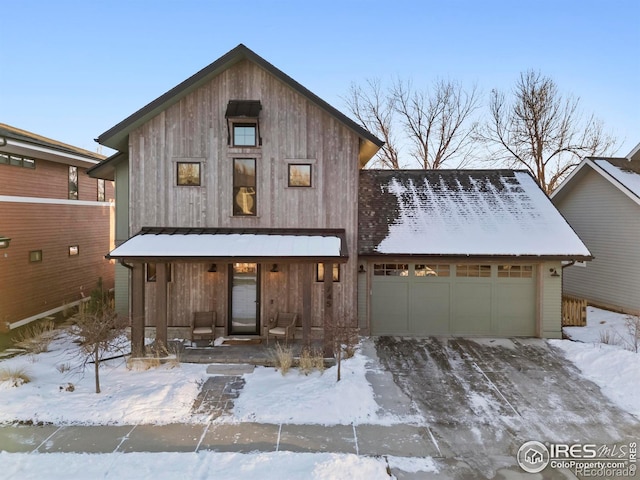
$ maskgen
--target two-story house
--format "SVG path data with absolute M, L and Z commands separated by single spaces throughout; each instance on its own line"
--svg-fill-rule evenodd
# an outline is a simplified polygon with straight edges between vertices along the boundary
M 16 328 L 74 305 L 88 297 L 101 277 L 105 288 L 112 289 L 114 280 L 114 263 L 104 259 L 105 251 L 113 247 L 111 230 L 113 218 L 113 182 L 92 178 L 86 175 L 86 170 L 104 160 L 104 156 L 4 124 L 0 124 L 0 283 L 2 291 L 0 295 L 0 331 Z

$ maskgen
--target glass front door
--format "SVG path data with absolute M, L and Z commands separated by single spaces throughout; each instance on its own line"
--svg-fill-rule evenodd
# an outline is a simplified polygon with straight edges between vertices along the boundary
M 229 283 L 231 290 L 230 294 L 229 317 L 230 321 L 229 330 L 229 335 L 254 334 L 259 334 L 259 265 L 255 263 L 233 263 L 229 269 Z

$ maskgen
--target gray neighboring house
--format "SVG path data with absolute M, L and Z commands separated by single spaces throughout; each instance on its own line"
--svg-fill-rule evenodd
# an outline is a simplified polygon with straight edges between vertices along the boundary
M 640 144 L 625 158 L 585 158 L 553 193 L 551 199 L 595 257 L 590 263 L 579 263 L 564 269 L 563 289 L 566 294 L 586 299 L 590 304 L 628 313 L 640 313 Z
M 561 336 L 561 278 L 563 261 L 590 259 L 588 250 L 528 172 L 508 170 L 361 170 L 360 175 L 359 202 L 359 263 L 358 310 L 360 326 L 375 335 L 423 336 L 428 335 L 526 336 L 557 338 Z

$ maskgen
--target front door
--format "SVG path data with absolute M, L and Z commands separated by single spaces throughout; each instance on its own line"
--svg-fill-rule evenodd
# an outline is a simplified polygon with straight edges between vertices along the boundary
M 259 265 L 255 263 L 234 263 L 229 266 L 229 283 L 231 291 L 229 297 L 230 301 L 229 308 L 229 335 L 255 334 L 259 334 Z

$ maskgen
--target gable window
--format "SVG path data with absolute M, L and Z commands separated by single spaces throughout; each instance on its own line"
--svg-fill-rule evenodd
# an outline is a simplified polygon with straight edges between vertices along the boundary
M 374 276 L 408 276 L 408 264 L 397 264 L 374 264 Z
M 311 164 L 288 164 L 288 187 L 312 187 L 312 168 Z
M 316 282 L 324 282 L 324 264 L 319 262 L 316 266 Z M 332 276 L 333 282 L 340 282 L 340 264 L 333 264 L 333 274 Z
M 257 144 L 257 125 L 254 123 L 233 123 L 233 146 L 246 146 L 255 147 Z
M 532 278 L 533 270 L 533 265 L 498 265 L 498 278 Z
M 97 201 L 101 201 L 102 202 L 106 201 L 105 179 L 98 179 L 97 182 Z
M 450 277 L 450 266 L 447 264 L 415 264 L 414 275 L 417 277 Z
M 71 200 L 78 200 L 78 167 L 74 166 L 69 166 L 68 173 L 68 186 L 69 184 L 68 193 L 68 198 Z
M 156 263 L 146 263 L 146 282 L 156 282 Z M 172 264 L 167 264 L 167 282 L 172 282 L 172 267 L 171 269 Z
M 32 263 L 41 262 L 43 257 L 42 252 L 42 250 L 35 250 L 29 252 L 29 262 Z
M 466 277 L 485 278 L 491 276 L 491 265 L 469 264 L 460 264 L 456 266 L 456 277 Z
M 79 255 L 79 246 L 77 245 L 71 245 L 73 246 L 69 246 L 68 252 L 69 256 L 75 256 Z
M 201 186 L 201 164 L 198 162 L 177 162 L 177 186 Z
M 256 184 L 256 158 L 249 159 L 233 159 L 233 216 L 255 216 L 257 211 Z
M 235 147 L 254 147 L 262 145 L 260 134 L 259 114 L 262 108 L 260 100 L 232 100 L 228 102 L 225 118 L 227 119 L 228 135 L 228 145 Z

